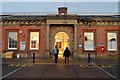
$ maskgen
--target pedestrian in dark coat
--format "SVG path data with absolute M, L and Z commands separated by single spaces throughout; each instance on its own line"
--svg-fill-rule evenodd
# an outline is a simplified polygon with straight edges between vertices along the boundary
M 64 52 L 63 57 L 65 57 L 65 64 L 66 62 L 66 58 L 68 63 L 69 63 L 70 51 L 67 46 Z

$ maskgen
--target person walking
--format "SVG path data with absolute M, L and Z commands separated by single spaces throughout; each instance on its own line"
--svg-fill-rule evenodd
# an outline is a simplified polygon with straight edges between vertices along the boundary
M 65 57 L 65 64 L 66 62 L 66 58 L 68 63 L 69 63 L 70 51 L 67 46 L 64 52 L 63 57 Z
M 54 59 L 56 64 L 58 61 L 58 57 L 59 51 L 56 45 L 54 49 L 54 54 L 55 58 Z

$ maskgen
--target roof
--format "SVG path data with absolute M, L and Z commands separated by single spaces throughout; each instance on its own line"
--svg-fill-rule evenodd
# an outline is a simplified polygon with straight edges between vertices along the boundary
M 109 14 L 80 14 L 82 15 L 72 14 L 63 15 L 57 14 L 48 14 L 44 15 L 38 14 L 16 14 L 12 15 L 1 15 L 0 19 L 1 17 L 4 21 L 4 19 L 7 20 L 14 20 L 29 19 L 33 19 L 31 20 L 37 19 L 35 20 L 40 19 L 44 19 L 42 18 L 51 19 L 65 19 L 63 18 L 70 19 L 78 19 L 79 18 L 81 20 L 111 20 L 109 21 L 114 20 L 115 20 L 115 21 L 119 19 L 120 17 L 120 15 L 114 14 L 115 15 Z

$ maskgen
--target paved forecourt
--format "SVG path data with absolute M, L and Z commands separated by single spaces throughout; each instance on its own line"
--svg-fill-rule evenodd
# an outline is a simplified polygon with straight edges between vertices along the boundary
M 47 59 L 43 61 L 41 59 L 37 59 L 35 63 L 28 62 L 31 60 L 26 60 L 26 64 L 24 60 L 23 63 L 24 61 L 23 65 L 22 62 L 20 65 L 14 62 L 12 62 L 6 66 L 13 67 L 18 67 L 16 68 L 12 71 L 3 76 L 3 79 L 8 78 L 8 79 L 11 78 L 102 78 L 115 79 L 114 77 L 105 72 L 99 68 L 100 67 L 95 64 L 90 63 L 86 63 L 88 62 L 84 59 L 74 60 L 71 59 L 69 64 L 65 64 L 63 59 L 59 59 L 59 62 L 56 64 L 53 59 L 47 61 Z M 106 68 L 111 68 L 109 67 L 108 67 Z M 50 61 L 52 62 L 49 62 Z

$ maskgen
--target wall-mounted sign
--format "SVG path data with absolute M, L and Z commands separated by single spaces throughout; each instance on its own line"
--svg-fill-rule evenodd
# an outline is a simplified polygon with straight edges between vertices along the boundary
M 20 51 L 24 51 L 26 48 L 26 43 L 24 42 L 20 42 Z
M 103 42 L 99 42 L 99 45 L 103 45 Z
M 77 46 L 80 48 L 82 48 L 82 45 L 80 44 Z

